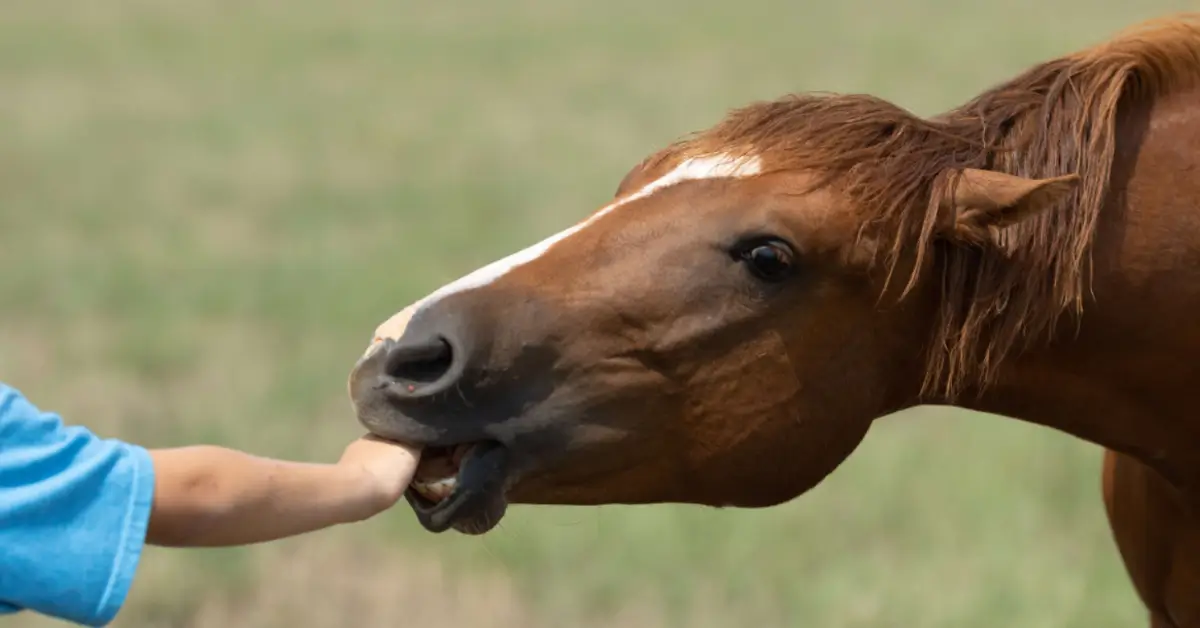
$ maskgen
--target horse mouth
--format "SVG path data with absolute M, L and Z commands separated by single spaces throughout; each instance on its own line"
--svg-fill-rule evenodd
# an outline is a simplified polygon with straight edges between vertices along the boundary
M 507 477 L 508 449 L 490 440 L 447 447 L 429 447 L 424 451 L 413 480 L 404 495 L 421 525 L 430 532 L 440 533 L 452 528 L 461 533 L 475 535 L 486 533 L 496 526 L 503 517 L 507 507 L 507 502 L 504 494 Z

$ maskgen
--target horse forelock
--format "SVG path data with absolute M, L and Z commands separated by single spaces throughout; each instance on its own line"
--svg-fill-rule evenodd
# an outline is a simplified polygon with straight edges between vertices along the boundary
M 871 95 L 799 94 L 735 109 L 711 128 L 673 144 L 642 165 L 714 153 L 759 155 L 759 171 L 798 170 L 816 175 L 816 186 L 833 185 L 855 202 L 866 223 L 886 228 L 883 263 L 890 275 L 906 250 L 917 252 L 918 259 L 907 288 L 911 288 L 925 256 L 936 255 L 940 265 L 940 306 L 931 337 L 922 394 L 951 401 L 970 387 L 982 392 L 993 379 L 998 365 L 1018 343 L 1048 338 L 1061 315 L 1069 311 L 1082 313 L 1095 223 L 1108 194 L 1117 134 L 1118 110 L 1135 98 L 1148 99 L 1196 85 L 1200 76 L 1200 14 L 1185 14 L 1139 24 L 1098 45 L 1039 64 L 943 114 L 926 119 Z M 1031 178 L 1078 174 L 1082 184 L 1057 210 L 1044 212 L 1006 230 L 996 249 L 939 246 L 933 230 L 940 201 L 951 192 L 942 173 L 963 168 L 989 169 Z

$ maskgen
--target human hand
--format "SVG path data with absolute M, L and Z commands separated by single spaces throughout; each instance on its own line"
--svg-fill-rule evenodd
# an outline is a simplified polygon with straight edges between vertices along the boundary
M 370 434 L 353 441 L 345 450 L 339 462 L 339 466 L 360 474 L 369 485 L 377 510 L 381 511 L 391 507 L 400 499 L 411 482 L 420 460 L 421 449 L 412 445 L 386 440 Z

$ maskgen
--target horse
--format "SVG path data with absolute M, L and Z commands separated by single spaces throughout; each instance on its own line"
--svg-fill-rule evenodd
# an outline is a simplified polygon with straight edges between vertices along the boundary
M 426 530 L 484 534 L 499 522 L 510 503 L 571 505 L 685 503 L 721 508 L 765 508 L 797 498 L 819 483 L 854 451 L 875 420 L 920 405 L 951 405 L 1037 424 L 1101 446 L 1105 456 L 1100 486 L 1118 552 L 1154 628 L 1200 627 L 1200 423 L 1190 390 L 1200 372 L 1200 106 L 1200 14 L 1178 14 L 1135 24 L 1098 43 L 1030 67 L 944 113 L 923 118 L 872 94 L 800 93 L 732 108 L 712 126 L 675 140 L 630 168 L 607 203 L 570 228 L 455 280 L 386 319 L 351 370 L 346 387 L 359 423 L 374 435 L 425 446 L 424 459 L 405 497 Z

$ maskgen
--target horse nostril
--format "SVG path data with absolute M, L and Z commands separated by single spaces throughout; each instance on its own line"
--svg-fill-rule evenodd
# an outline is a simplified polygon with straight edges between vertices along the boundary
M 449 342 L 439 336 L 427 342 L 394 346 L 387 357 L 383 374 L 403 386 L 413 387 L 431 384 L 443 378 L 453 368 L 454 352 Z

